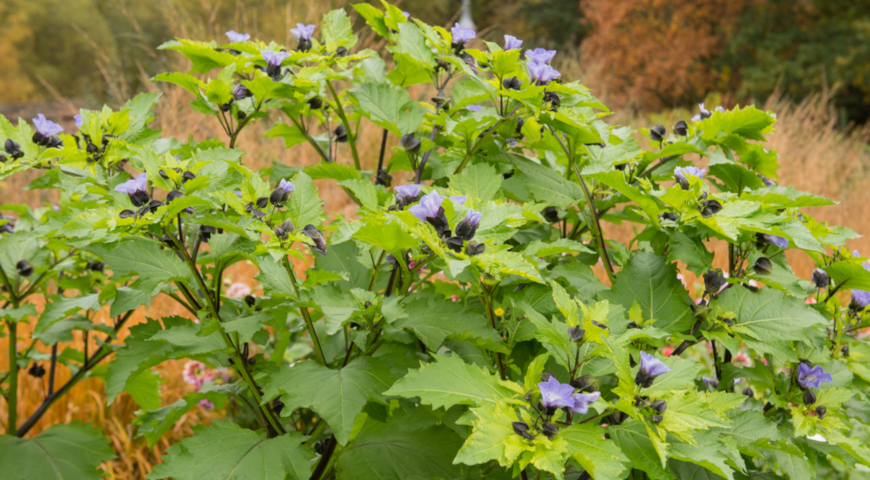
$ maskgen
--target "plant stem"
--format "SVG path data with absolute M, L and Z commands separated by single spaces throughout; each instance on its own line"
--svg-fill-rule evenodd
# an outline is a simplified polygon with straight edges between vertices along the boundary
M 375 181 L 377 184 L 377 178 L 380 172 L 383 168 L 383 164 L 385 157 L 385 152 L 389 131 L 388 129 L 384 128 L 382 137 L 382 141 L 380 149 L 378 166 L 375 172 Z
M 331 163 L 331 158 L 322 148 L 317 142 L 302 126 L 296 119 L 291 116 L 290 115 L 290 119 L 294 124 L 303 134 L 307 140 L 317 151 L 326 163 Z
M 605 270 L 612 285 L 614 282 L 614 274 L 610 260 L 606 250 L 606 246 L 600 224 L 594 201 L 576 163 L 572 162 L 573 168 L 578 177 L 589 207 L 591 213 L 594 226 L 593 234 L 598 245 L 600 253 Z
M 416 170 L 415 179 L 414 183 L 419 184 L 422 180 L 422 176 L 425 166 L 428 161 L 430 155 L 435 148 L 434 147 L 425 152 L 421 161 Z M 441 128 L 441 125 L 436 125 L 433 129 L 430 137 L 430 141 L 434 142 L 435 139 Z
M 355 167 L 358 171 L 361 170 L 361 165 L 358 152 L 357 152 L 355 135 L 350 125 L 344 112 L 342 104 L 331 82 L 327 81 L 326 84 L 331 92 L 336 105 L 336 111 L 342 124 L 345 128 L 354 163 Z
M 313 322 L 308 311 L 307 307 L 300 307 L 300 311 L 306 324 L 307 330 L 313 341 L 320 363 L 325 366 L 327 365 L 320 342 L 315 330 Z M 298 300 L 299 292 L 298 284 L 295 273 L 286 256 L 283 258 L 283 264 L 293 284 Z
M 9 384 L 7 396 L 8 411 L 7 434 L 13 434 L 16 432 L 17 418 L 17 392 L 18 376 L 17 353 L 17 323 L 12 321 L 7 321 L 7 325 L 9 332 L 8 342 L 9 366 L 10 373 L 9 380 Z
M 51 357 L 49 379 L 48 395 L 52 394 L 54 390 L 55 375 L 57 359 L 57 348 L 58 344 L 54 343 L 52 346 L 52 350 Z
M 312 480 L 320 480 L 323 476 L 337 443 L 333 434 L 328 439 L 325 447 L 326 449 L 323 454 L 310 478 Z

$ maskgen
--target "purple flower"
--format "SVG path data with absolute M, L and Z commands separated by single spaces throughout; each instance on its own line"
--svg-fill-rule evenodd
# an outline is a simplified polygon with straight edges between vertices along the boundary
M 529 63 L 527 64 L 531 77 L 541 85 L 549 83 L 550 81 L 560 77 L 560 73 L 548 64 Z
M 670 372 L 671 368 L 667 366 L 650 354 L 642 351 L 640 355 L 641 357 L 641 369 L 651 376 L 658 376 Z
M 418 204 L 411 207 L 407 210 L 419 219 L 425 222 L 429 218 L 437 218 L 442 213 L 441 206 L 443 199 L 435 190 L 429 194 L 423 196 Z
M 459 195 L 461 196 L 452 196 L 448 197 L 451 201 L 460 205 L 463 205 L 467 199 L 467 196 L 463 196 Z
M 458 22 L 451 28 L 452 39 L 453 43 L 463 45 L 472 39 L 476 38 L 476 33 L 473 29 L 461 26 Z
M 276 52 L 267 50 L 263 50 L 261 53 L 262 57 L 266 60 L 269 65 L 275 66 L 279 66 L 282 64 L 283 60 L 290 56 L 290 53 L 286 52 Z
M 198 402 L 198 406 L 204 409 L 209 410 L 213 410 L 214 408 L 214 403 L 207 399 L 202 399 Z
M 284 179 L 281 179 L 277 187 L 277 189 L 283 190 L 282 191 L 286 194 L 288 194 L 292 192 L 295 188 L 294 184 Z
M 147 185 L 147 174 L 145 173 L 140 174 L 134 179 L 129 180 L 116 186 L 114 190 L 131 196 L 138 192 L 145 192 Z
M 482 217 L 481 213 L 474 210 L 469 210 L 463 222 L 468 222 L 471 226 L 475 227 L 479 226 L 480 221 Z
M 76 127 L 81 128 L 83 125 L 83 119 L 81 115 L 82 114 L 76 114 L 75 116 L 74 114 L 75 125 Z
M 236 85 L 232 91 L 233 96 L 236 101 L 240 101 L 251 95 L 249 91 L 244 85 L 238 84 L 240 85 Z
M 545 408 L 556 408 L 561 407 L 570 408 L 574 408 L 574 401 L 572 398 L 574 387 L 569 384 L 562 384 L 552 376 L 547 381 L 538 384 L 542 399 L 542 403 Z
M 406 11 L 402 11 L 402 13 L 406 20 L 409 19 L 410 15 L 411 15 L 410 13 Z
M 764 234 L 764 237 L 767 242 L 775 246 L 783 249 L 787 249 L 789 245 L 789 240 L 783 237 L 768 234 Z
M 467 110 L 475 112 L 479 111 L 483 108 L 479 105 L 468 105 L 466 108 Z
M 394 187 L 393 191 L 394 191 L 396 195 L 398 200 L 402 202 L 409 203 L 414 200 L 419 196 L 421 190 L 419 189 L 424 185 L 420 184 L 410 184 L 408 185 L 401 185 Z
M 862 309 L 867 307 L 870 303 L 870 292 L 862 290 L 852 289 L 852 295 L 851 302 L 859 308 L 856 309 Z
M 470 241 L 474 236 L 479 225 L 482 215 L 481 213 L 474 210 L 469 210 L 467 213 L 465 218 L 456 226 L 455 231 L 456 236 L 465 241 Z
M 547 50 L 543 48 L 537 48 L 533 50 L 527 50 L 525 54 L 527 59 L 530 64 L 549 64 L 554 57 L 557 52 L 556 50 Z
M 518 39 L 511 35 L 504 35 L 505 42 L 504 46 L 504 50 L 507 51 L 516 49 L 520 49 L 522 47 L 523 41 Z
M 0 221 L 5 221 L 5 223 L 0 224 L 0 233 L 14 233 L 14 226 L 15 218 L 13 217 L 0 214 Z
M 243 34 L 232 30 L 225 32 L 225 34 L 230 41 L 230 42 L 235 43 L 244 42 L 250 40 L 250 34 L 245 33 Z
M 778 185 L 769 178 L 763 175 L 757 173 L 757 177 L 762 180 L 763 183 L 765 187 L 769 188 L 776 187 L 774 186 Z
M 593 392 L 588 394 L 580 393 L 570 395 L 574 405 L 568 408 L 571 412 L 584 415 L 588 412 L 589 404 L 597 401 L 600 397 L 600 392 Z
M 241 190 L 237 190 L 232 193 L 236 194 L 240 199 L 243 195 Z
M 714 373 L 714 377 L 710 378 L 705 377 L 701 377 L 703 382 L 708 388 L 711 387 L 715 389 L 719 387 L 719 382 Z
M 697 122 L 710 117 L 711 113 L 707 110 L 706 111 L 704 102 L 699 104 L 700 113 L 693 116 L 691 120 L 695 122 Z
M 297 23 L 297 28 L 291 29 L 291 33 L 300 41 L 306 41 L 310 40 L 316 26 L 312 24 L 308 25 Z
M 45 137 L 50 137 L 58 134 L 63 132 L 63 128 L 59 125 L 45 118 L 44 114 L 40 113 L 37 118 L 33 118 L 32 120 L 38 132 Z
M 817 365 L 811 368 L 808 364 L 802 362 L 798 367 L 798 383 L 804 388 L 819 388 L 822 382 L 832 382 L 833 378 L 830 373 L 825 373 L 821 365 Z
M 699 169 L 693 166 L 687 167 L 675 167 L 674 174 L 677 180 L 682 182 L 687 180 L 685 175 L 690 175 L 700 179 L 703 179 L 707 169 Z

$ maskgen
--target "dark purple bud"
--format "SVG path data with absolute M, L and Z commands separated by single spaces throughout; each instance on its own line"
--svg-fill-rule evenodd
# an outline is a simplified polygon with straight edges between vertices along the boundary
M 378 170 L 375 185 L 382 185 L 386 187 L 392 186 L 391 185 L 393 178 L 387 171 L 382 168 Z
M 753 267 L 756 274 L 761 275 L 771 275 L 773 268 L 772 262 L 768 258 L 764 257 L 758 258 Z
M 787 249 L 789 245 L 789 240 L 783 237 L 767 234 L 762 235 L 766 241 L 771 244 L 775 246 L 783 249 Z
M 159 207 L 163 206 L 165 204 L 164 203 L 158 200 L 151 200 L 147 205 L 143 207 L 143 210 L 147 208 L 147 210 L 151 213 L 155 213 Z
M 550 224 L 560 222 L 560 218 L 557 207 L 553 206 L 548 206 L 541 211 L 542 215 Z
M 582 341 L 586 332 L 585 330 L 577 326 L 573 326 L 568 328 L 568 334 L 571 341 L 578 343 Z
M 653 423 L 658 424 L 662 421 L 663 421 L 663 417 L 660 415 L 653 415 L 649 417 L 651 418 L 650 419 Z
M 196 176 L 193 172 L 187 171 L 185 171 L 182 175 L 182 183 L 186 183 L 187 181 L 192 180 L 196 178 Z
M 216 233 L 215 227 L 207 225 L 201 225 L 199 230 L 200 234 L 199 239 L 204 243 L 208 243 L 210 239 L 211 235 Z
M 479 225 L 482 215 L 481 213 L 474 210 L 469 210 L 464 220 L 459 223 L 456 228 L 456 235 L 462 239 L 467 241 L 473 238 Z
M 748 387 L 742 391 L 743 395 L 748 396 L 746 397 L 754 398 L 754 393 L 752 389 Z
M 816 395 L 811 391 L 813 390 L 806 390 L 803 395 L 803 400 L 805 405 L 810 406 L 816 402 Z
M 554 92 L 546 91 L 543 97 L 543 102 L 545 106 L 549 102 L 551 105 L 550 109 L 555 112 L 561 105 L 561 96 Z
M 5 155 L 1 153 L 0 154 L 0 163 L 6 163 L 7 161 L 7 159 Z
M 44 368 L 39 363 L 34 362 L 28 370 L 28 374 L 36 378 L 42 378 L 46 372 Z
M 101 261 L 97 261 L 99 262 L 89 262 L 86 267 L 89 270 L 99 272 L 103 272 L 106 266 L 106 263 Z
M 661 415 L 662 414 L 666 411 L 667 407 L 667 402 L 664 400 L 656 400 L 651 404 L 651 408 L 659 414 Z
M 241 110 L 240 109 L 237 113 L 237 118 L 240 120 L 244 120 L 247 116 L 245 112 Z
M 635 329 L 639 328 L 639 327 L 636 322 L 632 321 L 627 324 L 627 328 L 630 329 Z
M 461 237 L 450 237 L 445 240 L 446 246 L 451 250 L 457 252 L 461 252 L 464 243 Z
M 252 94 L 246 86 L 240 84 L 235 86 L 232 92 L 233 97 L 236 101 L 240 101 L 244 99 L 252 96 Z
M 529 426 L 526 422 L 522 421 L 513 421 L 512 424 L 513 430 L 516 434 L 521 436 L 529 430 Z
M 553 373 L 548 371 L 546 372 L 542 372 L 540 376 L 543 383 L 544 382 L 548 382 L 551 377 L 553 377 Z
M 705 291 L 708 293 L 716 293 L 720 291 L 722 287 L 726 285 L 727 281 L 722 274 L 721 270 L 708 270 L 703 276 L 705 284 Z
M 293 231 L 295 227 L 292 221 L 288 219 L 286 220 L 280 225 L 275 229 L 276 236 L 282 240 L 286 240 L 289 233 Z
M 99 152 L 100 148 L 93 143 L 88 141 L 86 148 L 87 153 L 92 155 Z
M 46 145 L 47 137 L 46 137 L 41 133 L 37 131 L 33 134 L 32 138 L 32 142 L 36 144 L 41 146 L 45 146 Z
M 486 245 L 482 243 L 473 242 L 469 242 L 469 243 L 466 249 L 466 254 L 470 256 L 475 256 L 484 253 Z
M 349 52 L 348 52 L 347 48 L 346 48 L 342 46 L 338 46 L 335 52 L 335 57 L 341 58 L 347 56 Z
M 662 125 L 656 125 L 649 130 L 649 135 L 652 140 L 657 142 L 661 142 L 667 134 L 665 127 Z
M 542 428 L 542 432 L 547 438 L 551 438 L 558 433 L 558 425 L 551 423 L 545 423 Z
M 675 222 L 679 219 L 678 218 L 676 214 L 672 212 L 666 212 L 660 215 L 659 214 L 659 218 L 664 221 L 665 220 L 672 221 L 670 222 Z
M 315 246 L 311 247 L 316 251 L 324 255 L 328 254 L 327 253 L 327 245 L 321 233 L 314 225 L 308 224 L 303 229 L 303 234 L 314 240 Z
M 676 135 L 683 137 L 687 136 L 688 132 L 687 122 L 680 120 L 674 125 L 673 130 Z
M 336 141 L 340 143 L 346 143 L 348 140 L 348 134 L 344 126 L 345 125 L 340 125 L 333 131 L 333 135 Z
M 848 345 L 844 345 L 841 349 L 842 356 L 845 358 L 849 358 L 850 354 L 850 350 Z
M 518 77 L 514 76 L 515 77 L 505 78 L 502 82 L 502 84 L 505 89 L 516 90 L 520 90 L 522 86 L 522 81 Z
M 4 149 L 6 152 L 13 160 L 18 159 L 25 155 L 21 149 L 20 144 L 11 139 L 7 139 L 4 145 Z
M 443 90 L 439 90 L 436 96 L 431 98 L 431 99 L 436 106 L 436 111 L 442 109 L 446 109 L 450 99 Z
M 826 414 L 827 410 L 825 406 L 820 406 L 815 409 L 815 411 L 821 421 L 822 420 Z
M 136 216 L 135 212 L 132 211 L 128 209 L 124 209 L 126 210 L 122 210 L 119 214 L 119 217 L 123 219 L 130 218 L 132 218 Z
M 315 96 L 308 100 L 307 102 L 310 108 L 315 110 L 319 110 L 323 105 L 322 99 L 318 98 L 320 97 Z
M 259 197 L 256 201 L 256 205 L 259 209 L 263 209 L 264 208 L 268 205 L 269 199 L 268 197 Z
M 14 233 L 14 217 L 4 215 L 0 213 L 0 233 Z
M 16 263 L 16 267 L 18 274 L 24 277 L 28 277 L 33 274 L 34 269 L 32 265 L 28 261 L 24 260 L 20 260 L 20 261 Z
M 722 210 L 722 206 L 720 202 L 716 200 L 708 200 L 702 203 L 702 216 L 709 217 L 717 213 Z
M 55 135 L 47 138 L 45 144 L 46 148 L 57 148 L 59 149 L 63 147 L 63 143 L 59 136 Z
M 416 154 L 420 151 L 421 145 L 421 140 L 412 133 L 401 136 L 400 143 L 407 153 Z

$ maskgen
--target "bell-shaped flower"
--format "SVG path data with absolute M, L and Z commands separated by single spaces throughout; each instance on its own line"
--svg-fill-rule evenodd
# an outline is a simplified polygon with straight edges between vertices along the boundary
M 130 198 L 133 204 L 138 207 L 148 203 L 149 197 L 146 191 L 147 185 L 147 173 L 143 173 L 132 179 L 127 181 L 116 186 L 114 190 L 121 193 L 127 194 Z
M 789 245 L 789 240 L 783 237 L 767 234 L 762 235 L 766 241 L 771 244 L 775 246 L 783 249 L 787 249 Z
M 471 28 L 463 27 L 457 22 L 451 29 L 452 38 L 452 42 L 456 44 L 463 45 L 472 39 L 476 38 L 476 32 Z
M 552 59 L 553 59 L 557 52 L 556 50 L 548 50 L 540 47 L 533 50 L 527 50 L 525 53 L 528 63 L 535 64 L 549 64 Z
M 241 33 L 231 30 L 225 33 L 230 42 L 235 43 L 243 42 L 247 41 L 251 38 L 250 34 L 245 33 Z
M 59 125 L 47 119 L 44 114 L 40 113 L 37 117 L 32 119 L 37 131 L 45 137 L 50 137 L 58 134 L 63 132 L 63 128 Z
M 641 369 L 651 376 L 658 376 L 670 372 L 671 368 L 667 366 L 650 354 L 646 352 L 641 352 Z
M 248 88 L 243 85 L 239 84 L 240 85 L 236 85 L 232 91 L 232 95 L 236 101 L 240 101 L 247 97 L 252 96 Z
M 281 65 L 284 60 L 290 56 L 290 53 L 286 52 L 280 52 L 265 50 L 260 51 L 262 57 L 266 60 L 269 65 L 277 67 Z
M 467 199 L 467 197 L 462 195 L 458 195 L 460 196 L 449 196 L 448 198 L 453 202 L 459 205 L 463 205 Z
M 398 201 L 404 204 L 409 204 L 416 200 L 421 191 L 420 188 L 424 185 L 418 184 L 410 184 L 408 185 L 399 185 L 393 188 L 393 190 L 396 195 Z
M 520 40 L 515 37 L 511 35 L 504 35 L 504 39 L 505 41 L 504 46 L 504 50 L 507 51 L 521 48 L 524 40 Z
M 527 63 L 530 75 L 540 85 L 544 85 L 561 76 L 560 72 L 556 70 L 548 64 Z
M 853 309 L 858 310 L 866 308 L 870 303 L 870 292 L 862 290 L 854 289 L 852 290 L 851 305 Z
M 694 176 L 699 179 L 703 179 L 707 169 L 700 169 L 696 167 L 692 166 L 687 167 L 675 167 L 674 174 L 676 179 L 681 182 L 687 181 L 686 175 Z
M 81 115 L 82 114 L 77 114 L 75 115 L 74 116 L 75 125 L 77 128 L 81 128 L 83 125 L 83 119 Z
M 443 211 L 441 205 L 444 199 L 435 190 L 429 194 L 423 196 L 418 204 L 411 207 L 408 211 L 422 221 L 425 221 L 430 218 L 435 218 L 439 216 L 439 211 Z
M 546 382 L 542 382 L 538 384 L 541 395 L 541 399 L 542 403 L 545 408 L 574 408 L 574 401 L 572 397 L 574 387 L 569 384 L 562 384 L 552 376 Z
M 482 106 L 474 104 L 466 106 L 467 111 L 468 110 L 474 112 L 480 111 L 482 108 Z
M 711 113 L 707 110 L 706 110 L 704 102 L 699 104 L 700 113 L 693 116 L 691 120 L 694 122 L 697 122 L 710 117 Z
M 469 210 L 466 215 L 466 216 L 456 227 L 456 236 L 466 241 L 471 240 L 474 236 L 479 225 L 482 215 L 481 213 L 474 210 Z
M 306 41 L 310 40 L 315 30 L 316 26 L 313 24 L 306 25 L 301 23 L 297 23 L 295 28 L 291 29 L 291 33 L 300 41 Z
M 600 398 L 600 392 L 593 392 L 591 393 L 581 393 L 573 394 L 571 398 L 575 404 L 569 408 L 570 412 L 584 415 L 588 413 L 589 404 L 593 403 Z
M 805 363 L 802 362 L 798 367 L 798 383 L 804 388 L 819 388 L 822 382 L 832 382 L 833 378 L 831 374 L 825 372 L 820 364 L 812 367 Z

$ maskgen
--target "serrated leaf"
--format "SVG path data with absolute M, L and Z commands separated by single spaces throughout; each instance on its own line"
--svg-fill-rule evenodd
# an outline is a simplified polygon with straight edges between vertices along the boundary
M 512 422 L 517 420 L 516 414 L 510 406 L 501 402 L 469 410 L 475 416 L 472 421 L 473 431 L 456 455 L 453 463 L 462 463 L 468 465 L 474 465 L 496 459 L 501 466 L 511 466 L 524 451 L 534 451 L 535 447 L 513 431 Z
M 494 200 L 503 180 L 503 176 L 497 173 L 494 167 L 485 163 L 477 163 L 467 166 L 459 175 L 450 175 L 450 187 L 471 198 L 483 201 Z
M 101 430 L 81 424 L 55 424 L 31 439 L 24 439 L 9 435 L 0 435 L 0 465 L 3 465 L 3 477 L 11 479 L 44 480 L 98 480 L 103 478 L 103 473 L 99 468 L 101 463 L 109 461 L 115 456 Z
M 414 301 L 403 305 L 407 316 L 394 322 L 393 326 L 410 330 L 432 351 L 437 351 L 439 346 L 448 338 L 460 341 L 466 341 L 496 351 L 508 353 L 498 333 L 489 324 L 486 318 L 479 313 L 461 304 L 444 299 L 443 295 L 437 294 L 416 297 Z
M 568 443 L 572 457 L 596 480 L 623 480 L 630 461 L 613 440 L 604 438 L 604 429 L 597 425 L 587 423 L 585 424 L 577 424 L 559 430 L 559 437 Z
M 291 195 L 287 210 L 290 219 L 298 230 L 302 230 L 306 225 L 311 224 L 318 228 L 325 218 L 323 211 L 323 202 L 318 195 L 318 191 L 311 178 L 303 172 L 299 172 L 292 180 L 295 188 Z
M 646 472 L 651 479 L 662 480 L 670 480 L 674 478 L 670 472 L 662 468 L 662 463 L 647 430 L 643 424 L 633 419 L 629 419 L 620 425 L 608 427 L 609 433 L 618 446 L 631 461 L 632 467 Z
M 349 91 L 361 113 L 373 122 L 399 136 L 410 133 L 416 132 L 422 122 L 424 115 L 422 109 L 417 102 L 413 101 L 406 90 L 386 83 L 365 83 L 354 88 Z
M 755 292 L 742 288 L 728 288 L 713 303 L 714 307 L 737 313 L 732 330 L 748 336 L 760 342 L 793 341 L 807 342 L 807 333 L 813 326 L 828 323 L 818 312 L 805 304 L 804 300 L 788 296 L 784 292 L 770 288 L 765 288 Z

